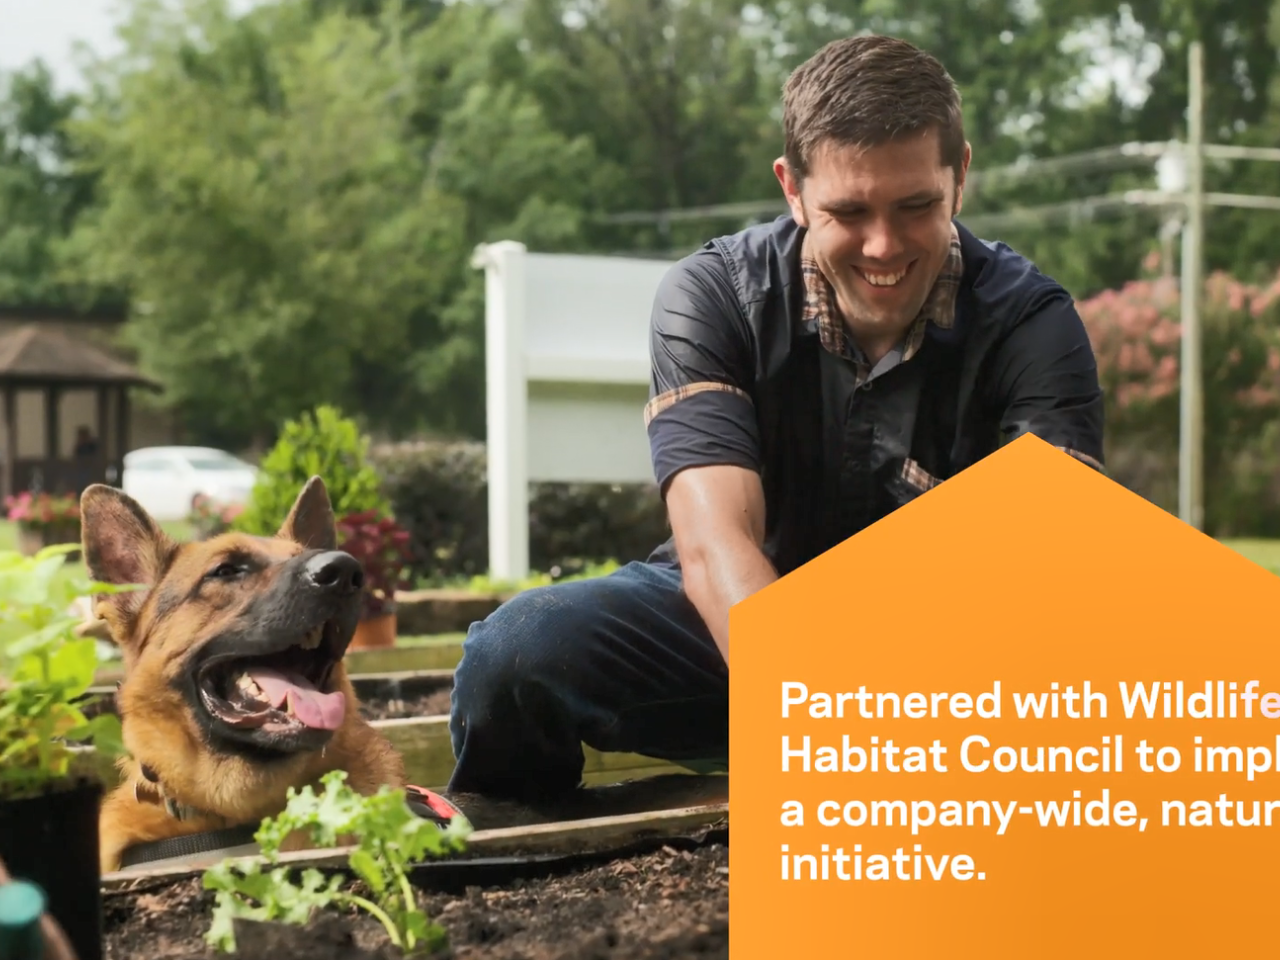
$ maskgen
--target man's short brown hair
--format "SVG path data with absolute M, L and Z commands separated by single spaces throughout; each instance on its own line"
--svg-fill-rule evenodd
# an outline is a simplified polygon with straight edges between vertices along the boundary
M 961 175 L 965 143 L 960 92 L 942 64 L 934 57 L 902 39 L 874 35 L 842 39 L 826 45 L 790 75 L 783 90 L 783 118 L 786 160 L 800 182 L 808 175 L 816 150 L 830 141 L 833 145 L 868 147 L 934 127 L 939 132 L 942 163 Z

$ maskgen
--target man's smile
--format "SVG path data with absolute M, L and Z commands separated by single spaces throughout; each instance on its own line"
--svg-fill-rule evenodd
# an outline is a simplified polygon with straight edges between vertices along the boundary
M 891 290 L 899 286 L 906 277 L 910 275 L 917 261 L 911 261 L 907 265 L 892 272 L 859 267 L 854 266 L 854 271 L 870 286 L 884 290 Z

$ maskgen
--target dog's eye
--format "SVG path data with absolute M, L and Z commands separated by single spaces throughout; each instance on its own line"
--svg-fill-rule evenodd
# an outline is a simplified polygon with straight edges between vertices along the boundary
M 216 566 L 206 574 L 206 579 L 219 580 L 231 579 L 241 575 L 245 572 L 243 566 L 229 562 L 223 562 Z

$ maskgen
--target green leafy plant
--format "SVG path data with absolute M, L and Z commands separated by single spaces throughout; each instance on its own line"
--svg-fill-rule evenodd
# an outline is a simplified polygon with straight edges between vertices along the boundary
M 310 477 L 318 475 L 323 479 L 336 516 L 372 511 L 380 515 L 390 515 L 390 504 L 382 489 L 379 474 L 368 459 L 368 438 L 362 435 L 356 422 L 332 406 L 322 405 L 296 419 L 286 422 L 276 443 L 260 463 L 258 479 L 244 510 L 231 521 L 233 529 L 265 537 L 274 534 L 285 520 L 299 492 Z
M 75 635 L 79 619 L 69 611 L 76 596 L 117 593 L 136 588 L 97 583 L 76 575 L 65 557 L 79 548 L 79 544 L 59 544 L 43 548 L 31 557 L 14 551 L 0 551 L 0 799 L 15 799 L 40 793 L 77 773 L 75 743 L 94 746 L 99 758 L 108 761 L 124 751 L 118 717 L 106 711 L 88 720 L 85 709 L 93 700 L 84 696 L 93 682 L 98 663 L 96 639 Z
M 317 795 L 309 785 L 300 791 L 290 788 L 285 810 L 277 816 L 265 818 L 255 836 L 263 858 L 227 859 L 203 873 L 203 886 L 217 892 L 213 920 L 205 941 L 223 952 L 235 952 L 234 919 L 306 924 L 317 909 L 333 906 L 351 906 L 369 913 L 384 926 L 392 943 L 408 957 L 431 952 L 445 945 L 445 931 L 418 908 L 407 871 L 410 865 L 429 856 L 461 849 L 472 827 L 462 819 L 445 830 L 414 813 L 405 801 L 404 791 L 383 787 L 374 795 L 364 796 L 346 785 L 346 771 L 331 771 L 320 780 L 324 790 Z M 286 866 L 265 867 L 278 862 L 282 842 L 296 831 L 305 831 L 317 847 L 336 847 L 349 837 L 356 842 L 347 862 L 354 874 L 370 888 L 372 900 L 343 890 L 348 878 L 340 873 L 327 878 L 318 868 L 304 868 L 297 876 Z

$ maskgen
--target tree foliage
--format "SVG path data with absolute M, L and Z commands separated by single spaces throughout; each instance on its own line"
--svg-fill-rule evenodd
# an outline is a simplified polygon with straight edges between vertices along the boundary
M 476 243 L 520 239 L 536 250 L 680 253 L 746 222 L 742 217 L 705 217 L 660 225 L 607 223 L 607 215 L 781 198 L 769 165 L 783 151 L 778 102 L 786 73 L 830 39 L 867 30 L 903 35 L 942 57 L 962 88 L 976 175 L 1015 161 L 1184 135 L 1187 45 L 1204 40 L 1210 139 L 1273 145 L 1279 132 L 1276 10 L 1240 0 L 1028 3 L 999 0 L 765 0 L 472 0 L 270 0 L 237 17 L 225 0 L 134 0 L 121 30 L 124 51 L 101 64 L 84 96 L 61 95 L 38 69 L 6 79 L 0 98 L 0 302 L 57 303 L 119 295 L 129 303 L 128 339 L 196 440 L 268 446 L 286 420 L 323 403 L 358 412 L 364 426 L 395 437 L 422 431 L 483 436 L 483 275 L 470 265 Z M 1084 218 L 1061 216 L 985 234 L 1015 245 L 1082 298 L 1124 286 L 1159 245 L 1160 218 L 1154 211 L 1131 208 Z M 1113 157 L 1066 172 L 974 180 L 961 218 L 1154 186 L 1151 164 Z M 1258 283 L 1275 275 L 1272 212 L 1214 209 L 1209 214 L 1209 267 Z M 1236 162 L 1208 169 L 1209 189 L 1280 195 L 1280 165 Z

